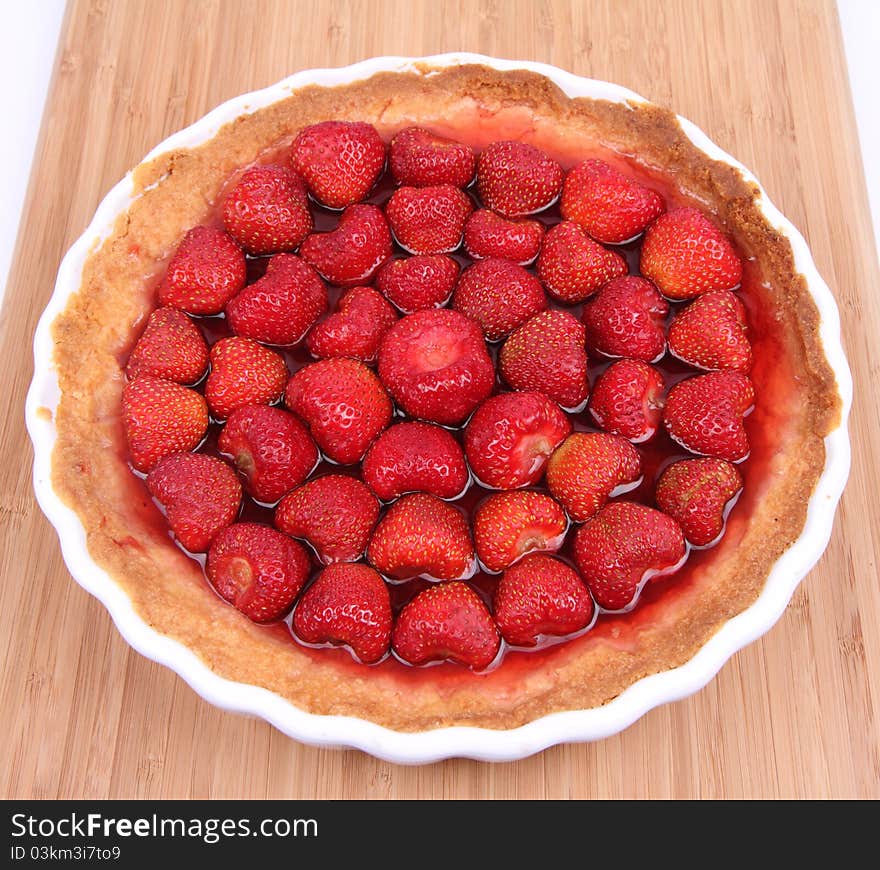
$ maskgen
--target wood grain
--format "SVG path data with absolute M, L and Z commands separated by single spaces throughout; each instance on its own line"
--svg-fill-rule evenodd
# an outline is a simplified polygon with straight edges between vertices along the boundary
M 874 386 L 880 373 L 880 284 L 834 0 L 581 2 L 467 2 L 398 0 L 311 2 L 93 2 L 73 0 L 68 9 L 0 329 L 3 365 L 0 424 L 4 461 L 0 467 L 0 646 L 5 664 L 0 682 L 0 790 L 5 797 L 348 797 L 352 798 L 819 797 L 880 797 L 880 586 L 877 582 L 880 528 L 880 423 Z M 99 604 L 72 582 L 62 563 L 56 537 L 34 503 L 22 407 L 32 368 L 29 347 L 35 323 L 50 294 L 60 257 L 82 231 L 104 193 L 158 141 L 229 97 L 273 82 L 300 68 L 341 65 L 379 54 L 421 55 L 456 49 L 550 62 L 579 74 L 615 81 L 683 113 L 756 172 L 779 207 L 806 233 L 820 270 L 837 294 L 857 388 L 851 427 L 855 464 L 829 549 L 772 632 L 733 659 L 709 686 L 693 698 L 655 710 L 624 733 L 596 744 L 558 747 L 518 763 L 493 765 L 459 760 L 421 767 L 399 768 L 360 753 L 305 748 L 261 722 L 224 713 L 203 702 L 177 676 L 132 652 Z

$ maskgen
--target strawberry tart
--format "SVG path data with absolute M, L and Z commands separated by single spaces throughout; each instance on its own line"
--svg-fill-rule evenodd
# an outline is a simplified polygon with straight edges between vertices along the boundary
M 135 199 L 85 264 L 80 289 L 52 325 L 60 392 L 52 486 L 82 520 L 92 559 L 113 577 L 146 623 L 189 648 L 221 677 L 269 690 L 307 713 L 352 715 L 402 732 L 465 724 L 506 730 L 559 711 L 600 708 L 643 677 L 686 663 L 729 619 L 755 602 L 774 563 L 804 528 L 807 503 L 825 464 L 824 436 L 840 422 L 842 400 L 818 335 L 819 314 L 784 238 L 757 207 L 757 189 L 730 165 L 712 160 L 685 135 L 674 115 L 655 106 L 570 98 L 538 73 L 465 65 L 384 73 L 333 87 L 312 86 L 235 119 L 198 147 L 170 150 L 134 169 Z

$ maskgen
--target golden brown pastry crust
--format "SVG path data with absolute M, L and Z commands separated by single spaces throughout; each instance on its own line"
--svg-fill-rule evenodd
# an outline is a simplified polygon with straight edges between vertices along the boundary
M 840 398 L 818 336 L 819 314 L 801 276 L 796 273 L 789 241 L 770 227 L 755 204 L 756 190 L 728 165 L 712 161 L 686 138 L 672 113 L 656 107 L 567 98 L 551 81 L 526 71 L 500 72 L 480 66 L 380 75 L 336 88 L 307 87 L 279 102 L 229 123 L 200 148 L 168 152 L 133 170 L 138 197 L 85 265 L 80 289 L 53 325 L 61 396 L 56 418 L 58 438 L 53 457 L 53 486 L 84 524 L 92 557 L 123 588 L 146 623 L 195 651 L 213 671 L 225 678 L 266 687 L 311 713 L 355 715 L 406 732 L 462 723 L 506 730 L 552 712 L 601 706 L 643 676 L 685 663 L 729 618 L 747 608 L 759 595 L 773 563 L 803 530 L 807 502 L 826 461 L 822 438 L 839 422 Z M 650 173 L 673 178 L 681 193 L 712 212 L 768 281 L 761 315 L 776 320 L 789 389 L 775 397 L 764 427 L 776 440 L 761 492 L 751 492 L 747 516 L 693 573 L 690 582 L 631 620 L 558 647 L 529 666 L 506 668 L 482 676 L 452 668 L 401 677 L 399 670 L 340 664 L 340 656 L 319 655 L 251 623 L 212 594 L 198 566 L 172 544 L 162 518 L 126 465 L 119 416 L 123 375 L 119 364 L 154 304 L 151 280 L 184 232 L 211 211 L 230 175 L 269 149 L 289 141 L 302 126 L 329 118 L 369 120 L 386 136 L 415 122 L 441 131 L 467 129 L 471 143 L 479 147 L 491 139 L 519 137 L 578 159 L 587 141 L 591 151 L 618 152 Z

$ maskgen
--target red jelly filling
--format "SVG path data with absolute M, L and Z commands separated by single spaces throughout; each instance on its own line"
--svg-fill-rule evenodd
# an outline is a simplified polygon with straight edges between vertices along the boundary
M 575 654 L 586 644 L 600 642 L 626 646 L 631 633 L 661 617 L 663 608 L 684 594 L 719 549 L 735 547 L 768 473 L 778 436 L 774 409 L 786 405 L 778 400 L 790 394 L 793 381 L 771 318 L 762 307 L 763 279 L 755 260 L 744 259 L 744 277 L 738 293 L 748 312 L 749 337 L 754 351 L 755 365 L 751 375 L 757 395 L 754 412 L 744 421 L 751 445 L 750 458 L 736 466 L 744 478 L 744 489 L 728 514 L 724 537 L 709 549 L 691 549 L 681 569 L 644 585 L 636 608 L 626 613 L 607 613 L 596 607 L 597 616 L 590 626 L 571 638 L 548 637 L 528 649 L 510 647 L 502 641 L 501 652 L 485 678 L 515 677 L 522 669 L 536 667 L 551 657 Z M 636 445 L 641 457 L 643 477 L 639 485 L 625 494 L 626 499 L 654 506 L 654 488 L 661 471 L 674 461 L 694 457 L 669 437 L 662 425 L 650 440 Z M 648 173 L 640 167 L 604 152 L 600 155 L 630 176 L 660 193 L 668 208 L 691 204 L 666 181 Z M 590 148 L 560 141 L 555 149 L 545 136 L 538 144 L 568 169 L 582 159 L 597 156 Z M 333 647 L 313 648 L 301 643 L 303 654 L 318 657 L 343 669 L 364 669 L 347 650 Z M 682 378 L 701 373 L 666 353 L 655 365 L 663 377 L 667 391 Z M 431 582 L 422 578 L 388 584 L 395 613 Z M 492 492 L 472 482 L 463 495 L 452 503 L 471 521 L 476 507 Z M 390 654 L 374 667 L 405 680 L 424 678 L 424 668 L 413 668 Z M 274 511 L 245 495 L 239 519 L 273 525 Z M 231 334 L 227 321 L 221 316 L 195 319 L 209 344 Z M 430 678 L 441 684 L 473 676 L 460 666 L 443 663 L 430 669 Z M 468 581 L 490 606 L 500 576 L 481 572 Z M 314 361 L 302 342 L 297 348 L 279 348 L 291 373 Z M 488 142 L 486 130 L 476 127 L 466 130 L 437 130 L 479 148 Z M 338 222 L 339 214 L 311 203 L 316 232 L 332 230 Z M 631 275 L 639 275 L 640 239 L 610 248 L 625 255 Z M 383 206 L 395 188 L 393 180 L 387 170 L 368 201 Z M 260 629 L 296 643 L 290 615 L 285 620 Z M 359 465 L 343 467 L 322 461 L 310 477 L 330 472 L 360 476 Z M 610 365 L 611 360 L 590 353 L 588 374 L 590 385 Z M 217 456 L 217 438 L 222 425 L 213 421 L 199 450 Z M 587 410 L 568 415 L 576 431 L 598 431 Z M 269 257 L 248 258 L 248 284 L 262 276 Z M 533 217 L 549 227 L 561 220 L 557 205 Z M 574 524 L 557 556 L 572 565 Z M 260 162 L 286 162 L 287 148 L 266 151 Z M 509 389 L 497 374 L 498 343 L 488 347 L 496 368 L 496 392 Z M 222 193 L 217 206 L 204 223 L 222 225 Z M 565 310 L 580 318 L 583 305 L 563 306 L 550 299 L 550 307 Z M 329 286 L 330 313 L 343 290 Z M 464 269 L 471 261 L 461 247 L 454 255 Z M 670 303 L 670 320 L 682 303 Z M 461 442 L 462 429 L 454 429 L 452 434 Z M 403 250 L 395 246 L 395 256 L 407 256 Z M 478 206 L 473 186 L 467 190 Z M 313 577 L 321 569 L 315 559 Z M 543 480 L 536 490 L 547 492 Z M 399 412 L 394 422 L 405 417 Z M 203 391 L 204 381 L 196 389 Z

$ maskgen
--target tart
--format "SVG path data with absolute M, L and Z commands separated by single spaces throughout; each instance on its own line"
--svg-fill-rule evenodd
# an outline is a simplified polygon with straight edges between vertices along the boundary
M 79 289 L 52 325 L 59 387 L 51 486 L 83 523 L 92 560 L 109 573 L 145 623 L 195 653 L 217 676 L 268 690 L 306 713 L 355 717 L 404 733 L 458 725 L 507 730 L 558 712 L 600 708 L 642 679 L 685 664 L 730 620 L 759 598 L 772 567 L 805 527 L 807 505 L 826 464 L 824 437 L 841 424 L 843 402 L 819 333 L 820 317 L 785 236 L 768 222 L 755 184 L 695 146 L 672 113 L 649 104 L 570 98 L 540 73 L 474 64 L 435 67 L 425 64 L 335 86 L 309 86 L 227 123 L 204 144 L 162 152 L 133 170 L 134 199 L 85 263 Z M 506 446 L 492 435 L 514 432 Z

